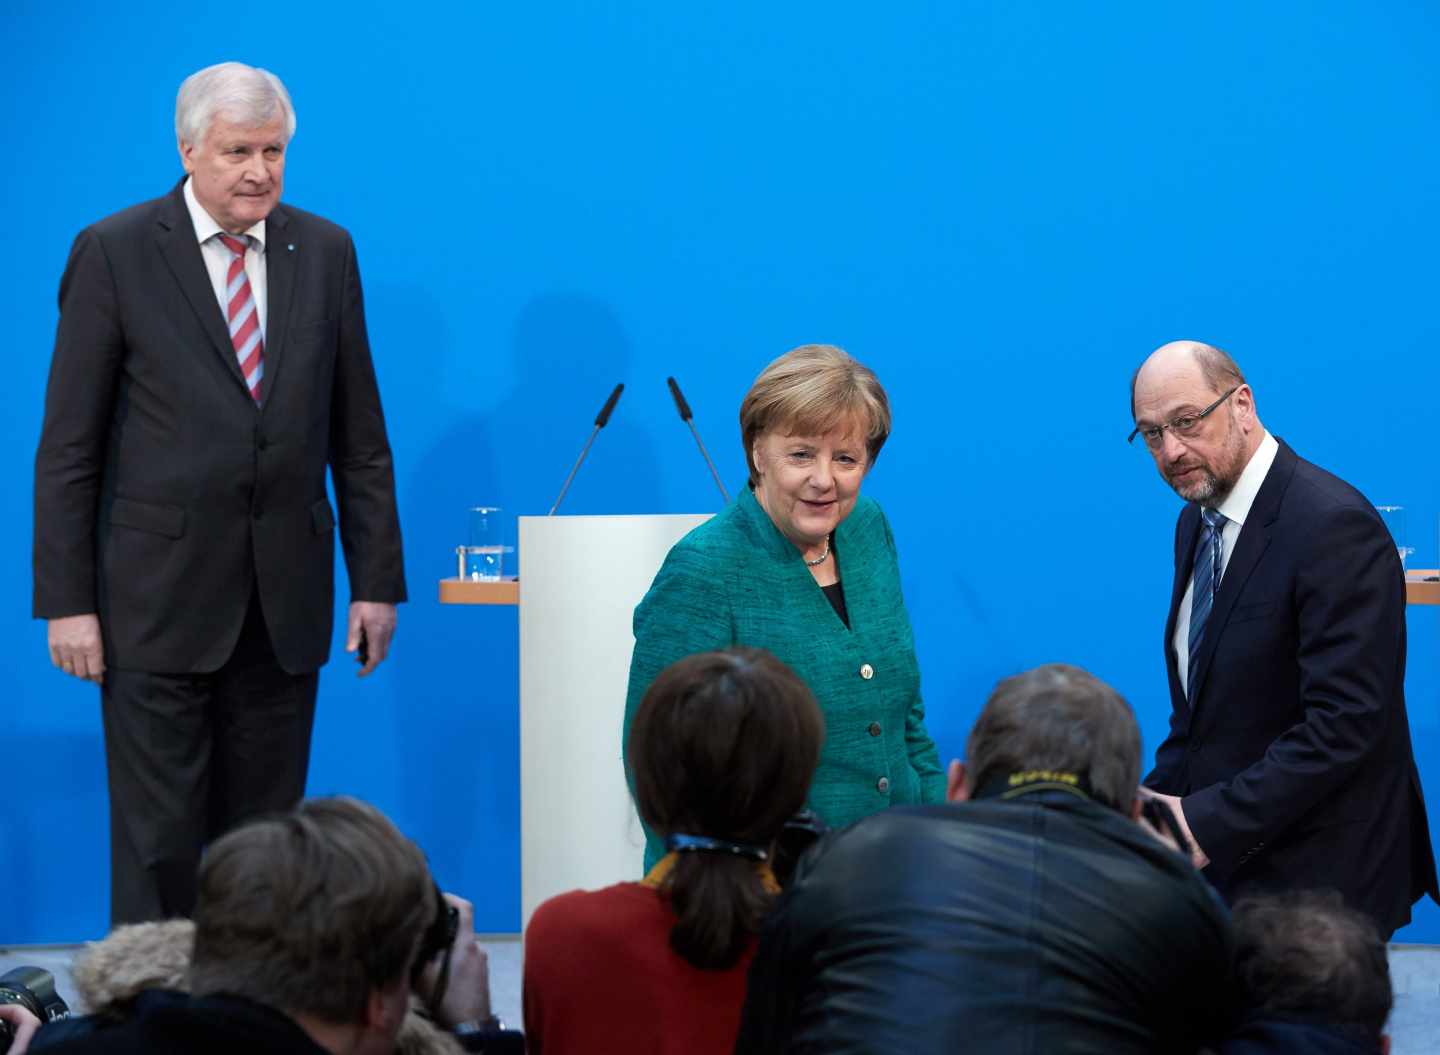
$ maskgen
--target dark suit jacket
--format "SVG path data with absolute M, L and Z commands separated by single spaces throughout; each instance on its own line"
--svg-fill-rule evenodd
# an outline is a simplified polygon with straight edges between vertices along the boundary
M 333 612 L 333 538 L 336 518 L 326 494 L 325 469 L 331 469 L 353 599 L 402 602 L 405 592 L 392 463 L 367 337 L 356 257 L 348 232 L 312 214 L 281 204 L 267 217 L 267 315 L 263 404 L 257 408 L 245 387 L 179 185 L 169 195 L 108 217 L 79 233 L 60 287 L 60 316 L 36 464 L 34 555 L 34 615 L 43 618 L 98 612 L 109 667 L 175 673 L 214 671 L 230 657 L 254 584 L 280 664 L 293 674 L 317 669 L 328 658 Z
M 1355 488 L 1300 458 L 1282 441 L 1228 562 L 1203 639 L 1190 661 L 1191 699 L 1182 694 L 1172 641 L 1179 604 L 1192 574 L 1200 507 L 1188 503 L 1177 521 L 1174 582 L 1164 642 L 1173 710 L 1170 729 L 1145 784 L 1182 797 L 1184 813 L 1199 844 L 1212 860 L 1206 873 L 1227 897 L 1265 888 L 1334 887 L 1389 932 L 1410 920 L 1410 905 L 1426 892 L 1436 896 L 1436 874 L 1419 780 L 1413 758 L 1404 695 L 1406 636 L 1404 582 L 1395 544 L 1371 504 Z

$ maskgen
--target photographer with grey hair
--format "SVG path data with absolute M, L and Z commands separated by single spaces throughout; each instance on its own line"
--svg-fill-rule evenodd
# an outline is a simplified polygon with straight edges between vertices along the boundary
M 1140 736 L 1131 708 L 1112 688 L 1077 667 L 1050 664 L 1004 680 L 995 689 L 968 737 L 966 762 L 949 766 L 947 804 L 891 809 L 825 838 L 801 863 L 763 932 L 751 972 L 736 1052 L 913 1052 L 1193 1052 L 1222 1038 L 1228 1024 L 1230 937 L 1226 911 L 1186 859 L 1137 822 Z
M 1236 943 L 1235 968 L 1244 1014 L 1238 1028 L 1220 1049 L 1221 1055 L 1279 1055 L 1296 1051 L 1312 1055 L 1388 1055 L 1391 1041 L 1384 1029 L 1394 1004 L 1386 945 L 1371 918 L 1345 905 L 1340 894 L 1332 890 L 1303 890 L 1244 898 L 1235 905 L 1233 915 Z
M 112 923 L 188 915 L 194 903 L 196 866 L 203 846 L 247 818 L 295 805 L 305 788 L 319 669 L 328 659 L 333 615 L 334 538 L 338 522 L 351 589 L 346 643 L 368 675 L 386 656 L 405 588 L 392 462 L 367 336 L 356 251 L 346 230 L 279 200 L 296 115 L 288 93 L 274 74 L 231 61 L 193 73 L 179 89 L 174 123 L 183 176 L 169 193 L 86 226 L 74 241 L 60 286 L 60 312 L 35 471 L 34 615 L 47 620 L 50 660 L 59 669 L 100 686 L 110 799 Z M 327 499 L 327 466 L 339 509 Z

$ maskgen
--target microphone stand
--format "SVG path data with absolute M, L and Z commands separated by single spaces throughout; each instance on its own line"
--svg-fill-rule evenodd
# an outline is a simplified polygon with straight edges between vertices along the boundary
M 675 402 L 681 418 L 689 427 L 703 457 L 726 504 L 730 503 L 730 498 L 693 422 L 693 414 L 674 377 L 667 377 L 667 383 Z
M 592 431 L 569 474 L 565 480 L 558 497 L 547 515 L 554 516 L 559 507 L 598 433 L 607 423 L 624 387 L 624 383 L 619 383 L 614 389 L 596 417 Z

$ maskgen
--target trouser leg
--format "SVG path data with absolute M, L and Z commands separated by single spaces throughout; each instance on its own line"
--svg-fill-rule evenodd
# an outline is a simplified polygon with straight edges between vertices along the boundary
M 319 673 L 289 674 L 279 666 L 269 639 L 257 597 L 252 599 L 234 654 L 215 676 L 213 690 L 214 746 L 212 760 L 209 838 L 214 838 L 253 816 L 292 809 L 304 795 Z
M 210 728 L 205 678 L 110 669 L 105 675 L 101 694 L 109 789 L 111 852 L 111 925 L 189 915 L 194 906 L 196 869 L 205 837 L 209 797 Z

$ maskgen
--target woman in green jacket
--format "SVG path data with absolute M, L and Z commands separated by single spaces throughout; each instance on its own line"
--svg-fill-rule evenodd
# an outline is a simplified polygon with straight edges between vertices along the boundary
M 638 704 L 659 671 L 686 655 L 738 645 L 767 649 L 803 678 L 820 703 L 826 722 L 826 739 L 807 803 L 831 827 L 843 826 L 890 805 L 944 801 L 944 775 L 926 728 L 911 627 L 904 607 L 893 536 L 880 506 L 858 492 L 889 433 L 889 402 L 874 373 L 835 346 L 807 344 L 777 359 L 762 372 L 741 404 L 740 423 L 750 474 L 749 486 L 737 500 L 675 544 L 634 615 L 635 648 L 631 662 L 622 751 Z M 663 843 L 648 830 L 644 865 L 648 871 L 664 855 Z

